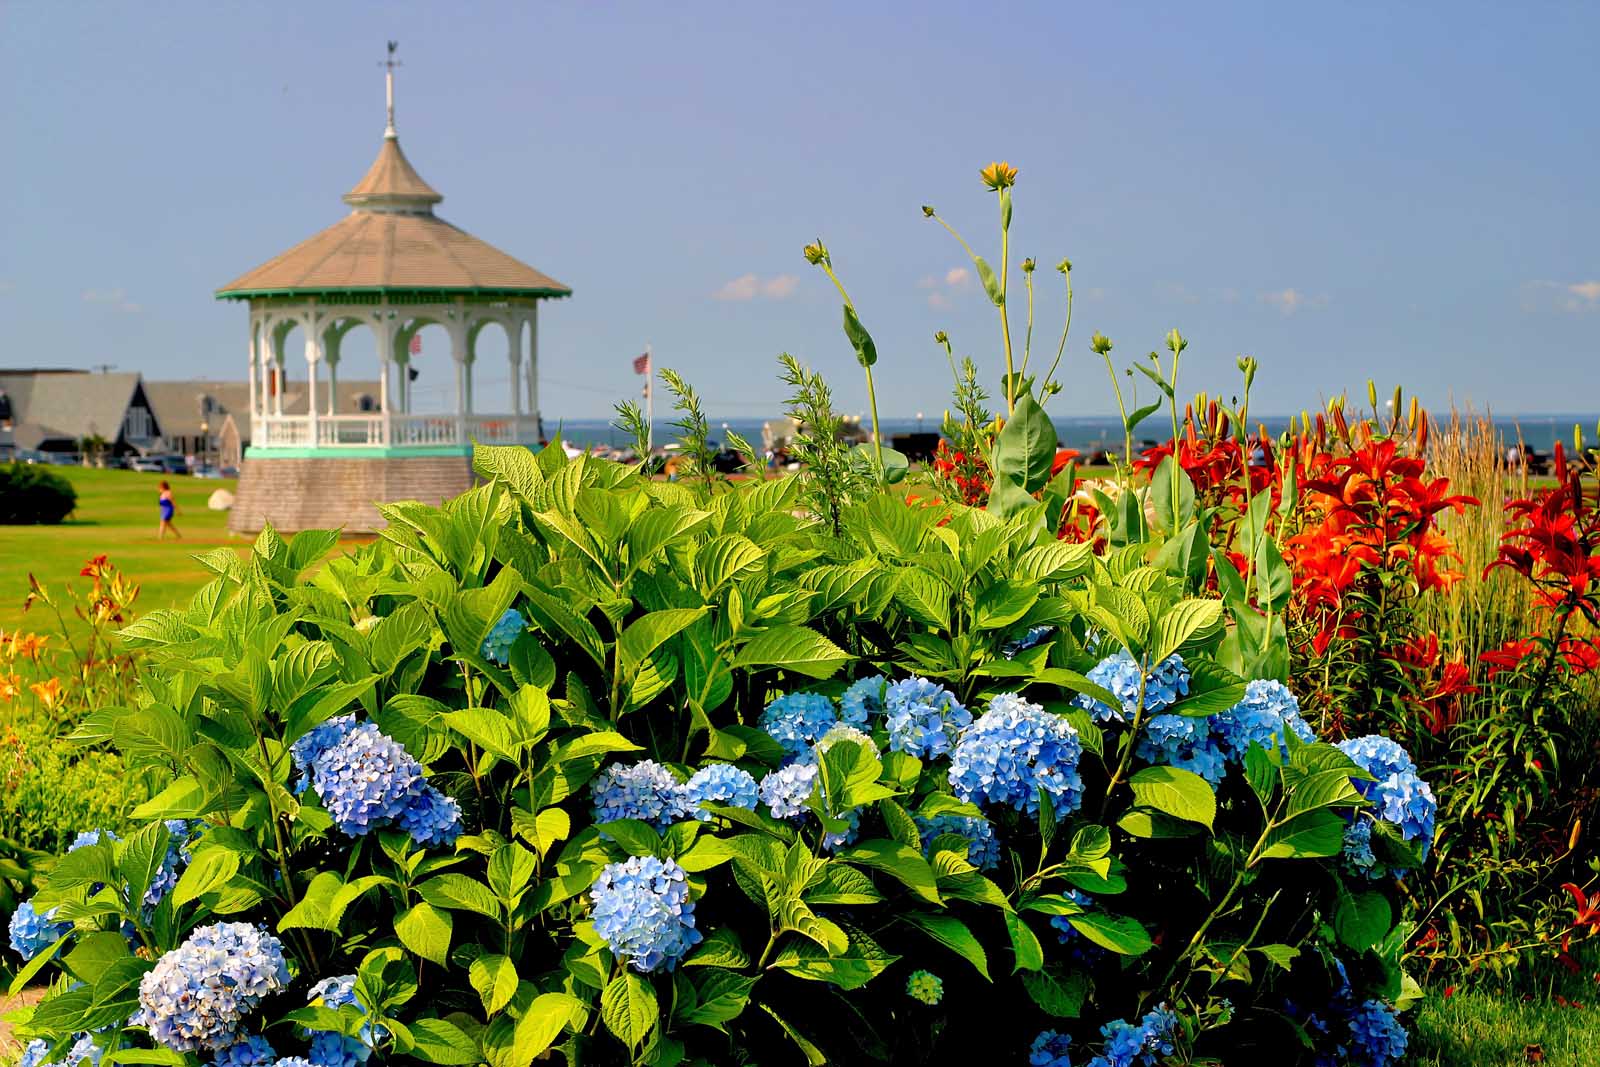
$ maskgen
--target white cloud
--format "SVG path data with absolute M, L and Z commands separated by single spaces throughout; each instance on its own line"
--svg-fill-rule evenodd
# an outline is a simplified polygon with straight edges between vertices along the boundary
M 1544 280 L 1526 282 L 1522 287 L 1521 306 L 1525 312 L 1543 312 L 1552 311 L 1570 313 L 1582 313 L 1600 310 L 1600 280 L 1590 280 L 1575 282 L 1559 282 Z
M 964 267 L 949 268 L 942 276 L 930 274 L 923 277 L 916 283 L 919 289 L 930 290 L 927 301 L 929 307 L 936 310 L 943 310 L 952 306 L 950 294 L 969 288 L 973 278 L 971 271 Z
M 136 314 L 142 311 L 142 306 L 127 299 L 127 295 L 122 288 L 107 290 L 87 290 L 82 293 L 82 300 L 87 303 L 104 305 L 122 313 Z
M 963 287 L 971 280 L 971 274 L 966 267 L 957 267 L 949 270 L 946 274 L 944 279 L 945 285 L 951 288 L 958 288 Z
M 782 274 L 764 278 L 754 273 L 747 273 L 726 283 L 712 295 L 715 300 L 746 302 L 761 298 L 776 300 L 786 299 L 798 289 L 799 278 L 791 274 Z
M 1278 308 L 1283 315 L 1291 315 L 1301 310 L 1321 308 L 1328 303 L 1328 296 L 1309 294 L 1291 287 L 1278 291 L 1264 292 L 1260 294 L 1261 301 Z

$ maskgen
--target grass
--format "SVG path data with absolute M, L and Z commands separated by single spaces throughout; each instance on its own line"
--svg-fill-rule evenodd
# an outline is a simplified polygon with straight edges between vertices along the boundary
M 212 576 L 193 559 L 193 555 L 223 544 L 245 553 L 251 542 L 226 532 L 227 513 L 207 509 L 207 498 L 218 489 L 236 490 L 233 480 L 150 474 L 127 471 L 63 467 L 52 469 L 70 479 L 79 496 L 72 518 L 58 526 L 0 526 L 0 632 L 17 628 L 54 629 L 54 620 L 36 610 L 25 617 L 21 611 L 30 573 L 55 593 L 67 582 L 88 582 L 77 577 L 85 561 L 103 553 L 142 589 L 135 608 L 141 613 L 182 604 Z M 175 521 L 183 540 L 157 540 L 159 483 L 165 478 L 171 483 L 178 509 Z
M 1566 1007 L 1545 1001 L 1524 1001 L 1510 995 L 1465 990 L 1447 998 L 1434 992 L 1416 1009 L 1409 1054 L 1403 1062 L 1409 1067 L 1514 1067 L 1538 1062 L 1546 1067 L 1593 1067 L 1600 1059 L 1600 1008 L 1586 1001 L 1582 1007 Z

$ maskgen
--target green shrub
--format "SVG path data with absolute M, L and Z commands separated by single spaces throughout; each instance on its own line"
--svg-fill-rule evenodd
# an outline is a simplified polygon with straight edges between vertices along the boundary
M 43 466 L 14 462 L 0 466 L 0 525 L 58 524 L 76 507 L 76 491 L 67 479 Z
M 65 850 L 79 832 L 96 827 L 120 832 L 127 824 L 129 812 L 149 795 L 142 775 L 130 774 L 120 754 L 100 748 L 85 749 L 81 744 L 59 736 L 54 724 L 25 720 L 14 725 L 0 759 L 0 837 L 23 849 L 58 853 Z

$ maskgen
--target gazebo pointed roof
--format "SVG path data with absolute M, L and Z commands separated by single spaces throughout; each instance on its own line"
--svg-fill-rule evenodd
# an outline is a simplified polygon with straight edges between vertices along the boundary
M 345 202 L 356 207 L 411 207 L 426 210 L 443 199 L 417 172 L 400 147 L 397 134 L 390 130 L 385 136 L 377 158 L 359 183 L 343 197 Z
M 404 154 L 395 131 L 391 101 L 389 121 L 377 158 L 359 183 L 342 197 L 353 209 L 350 215 L 215 291 L 218 299 L 247 299 L 261 296 L 426 293 L 460 295 L 563 297 L 571 295 L 571 288 L 434 215 L 432 207 L 444 198 L 423 179 Z

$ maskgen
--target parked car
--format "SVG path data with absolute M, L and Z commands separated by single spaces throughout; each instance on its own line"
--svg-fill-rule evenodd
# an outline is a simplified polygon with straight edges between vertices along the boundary
M 223 472 L 216 467 L 209 464 L 202 464 L 195 467 L 191 472 L 193 477 L 207 479 L 220 479 L 224 477 Z
M 163 471 L 172 474 L 187 474 L 189 469 L 185 457 L 173 454 L 160 457 Z
M 163 473 L 165 468 L 160 457 L 150 456 L 137 456 L 129 460 L 129 470 L 146 473 Z

